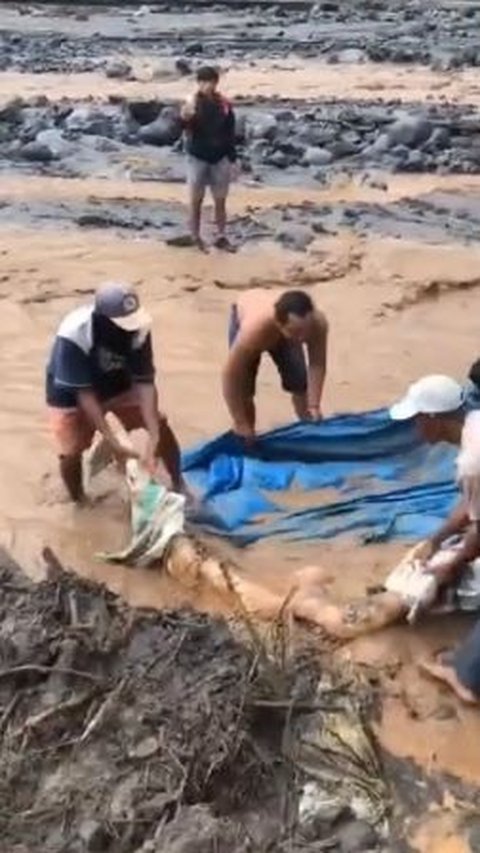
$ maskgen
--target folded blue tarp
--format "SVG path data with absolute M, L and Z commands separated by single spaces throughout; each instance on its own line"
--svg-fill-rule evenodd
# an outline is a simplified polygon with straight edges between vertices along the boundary
M 299 423 L 270 432 L 259 437 L 253 450 L 246 454 L 243 444 L 230 432 L 185 453 L 182 466 L 191 485 L 205 498 L 196 520 L 205 530 L 227 537 L 240 546 L 271 536 L 300 540 L 328 538 L 355 530 L 366 542 L 397 537 L 422 538 L 436 528 L 448 513 L 459 496 L 455 481 L 455 449 L 445 445 L 430 447 L 421 443 L 412 423 L 394 423 L 385 410 L 333 417 L 318 424 Z M 328 501 L 317 492 L 309 499 L 302 495 L 302 509 L 292 510 L 294 492 L 329 489 Z M 338 490 L 332 501 L 331 489 Z

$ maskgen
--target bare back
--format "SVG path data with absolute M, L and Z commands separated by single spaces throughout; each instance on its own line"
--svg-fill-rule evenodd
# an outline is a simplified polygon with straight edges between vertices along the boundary
M 242 340 L 247 341 L 258 354 L 273 348 L 282 337 L 274 318 L 274 305 L 278 297 L 278 291 L 249 290 L 242 294 L 236 303 L 240 328 L 240 333 Z

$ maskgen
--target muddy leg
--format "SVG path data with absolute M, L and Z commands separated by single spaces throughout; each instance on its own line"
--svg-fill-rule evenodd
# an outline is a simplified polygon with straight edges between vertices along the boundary
M 443 662 L 440 656 L 433 660 L 422 662 L 419 666 L 420 670 L 425 674 L 449 687 L 456 695 L 460 700 L 466 704 L 474 705 L 479 703 L 480 698 L 476 695 L 460 681 L 458 675 L 453 666 Z
M 190 199 L 190 206 L 189 219 L 190 231 L 192 239 L 196 244 L 201 244 L 200 230 L 201 226 L 201 218 L 204 196 L 204 192 L 192 192 Z
M 226 203 L 226 198 L 223 197 L 219 198 L 214 198 L 215 220 L 217 231 L 217 240 L 223 240 L 225 236 L 227 220 Z
M 175 435 L 167 420 L 163 417 L 159 415 L 160 421 L 160 437 L 158 447 L 158 453 L 161 458 L 170 477 L 173 490 L 177 490 L 181 491 L 183 487 L 183 479 L 181 473 L 181 456 L 179 444 Z
M 403 601 L 397 594 L 387 592 L 374 595 L 353 603 L 341 606 L 333 604 L 318 594 L 318 590 L 300 591 L 293 600 L 293 612 L 296 617 L 315 623 L 325 629 L 330 635 L 343 639 L 351 639 L 364 634 L 376 631 L 400 619 L 408 609 Z
M 60 474 L 64 484 L 72 501 L 79 503 L 85 500 L 85 494 L 83 485 L 82 470 L 82 454 L 76 454 L 74 455 L 63 455 L 59 457 Z

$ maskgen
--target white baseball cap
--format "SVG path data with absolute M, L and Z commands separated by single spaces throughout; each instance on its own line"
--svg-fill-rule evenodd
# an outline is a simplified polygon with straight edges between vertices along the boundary
M 463 387 L 456 381 L 446 375 L 428 375 L 410 385 L 404 398 L 390 408 L 390 416 L 393 420 L 400 421 L 407 420 L 421 414 L 437 415 L 454 412 L 460 409 L 464 401 Z

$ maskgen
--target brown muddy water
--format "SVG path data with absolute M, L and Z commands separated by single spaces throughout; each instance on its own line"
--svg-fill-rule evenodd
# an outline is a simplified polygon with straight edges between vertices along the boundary
M 0 318 L 2 341 L 0 352 L 0 505 L 2 540 L 32 575 L 38 574 L 41 546 L 49 543 L 65 565 L 123 595 L 134 607 L 188 604 L 188 594 L 154 573 L 101 564 L 94 554 L 124 542 L 128 532 L 126 497 L 114 473 L 103 474 L 93 488 L 100 499 L 95 509 L 79 511 L 62 502 L 43 406 L 43 370 L 51 338 L 60 319 L 105 279 L 119 278 L 135 282 L 152 314 L 162 402 L 185 447 L 226 428 L 228 421 L 220 393 L 219 368 L 225 356 L 228 307 L 237 292 L 250 286 L 304 284 L 330 318 L 331 342 L 325 409 L 327 413 L 380 406 L 395 398 L 408 382 L 425 372 L 445 372 L 462 378 L 480 352 L 480 289 L 460 286 L 477 279 L 480 260 L 479 244 L 450 241 L 442 244 L 348 232 L 316 239 L 302 255 L 270 242 L 247 245 L 232 257 L 169 248 L 153 236 L 61 226 L 41 229 L 20 221 L 4 223 L 0 232 Z M 338 653 L 373 670 L 381 681 L 384 699 L 377 735 L 392 754 L 413 759 L 429 774 L 446 773 L 474 784 L 480 779 L 479 712 L 461 708 L 449 694 L 420 678 L 415 663 L 427 654 L 461 638 L 469 626 L 463 621 L 445 619 L 412 629 L 402 625 L 350 644 Z M 472 71 L 447 74 L 415 66 L 397 71 L 380 66 L 342 67 L 339 73 L 318 63 L 293 59 L 273 73 L 268 59 L 252 68 L 237 61 L 231 80 L 231 91 L 305 98 L 321 93 L 344 98 L 346 87 L 358 97 L 395 98 L 411 88 L 417 101 L 447 92 L 452 101 L 478 103 L 478 75 Z M 324 566 L 332 593 L 345 600 L 382 579 L 403 550 L 397 543 L 364 547 L 349 539 L 326 544 L 264 543 L 234 555 L 246 571 L 277 592 L 287 593 L 290 573 L 304 564 Z M 39 199 L 76 200 L 116 198 L 183 202 L 183 186 L 109 179 L 74 180 L 14 175 L 2 177 L 0 201 L 17 199 L 27 206 Z M 134 84 L 92 75 L 18 74 L 0 72 L 0 98 L 17 94 L 105 98 Z M 233 191 L 231 208 L 240 215 L 253 203 L 257 209 L 288 203 L 378 200 L 379 193 L 348 179 L 325 188 L 250 188 L 242 183 Z M 458 828 L 465 809 L 445 791 L 444 803 L 434 806 L 420 826 L 409 829 L 412 848 L 429 853 L 461 853 L 475 849 Z M 478 189 L 480 179 L 474 176 L 396 175 L 388 179 L 387 199 L 391 201 L 444 189 L 462 192 Z M 267 430 L 288 420 L 291 412 L 269 367 L 262 368 L 258 394 L 260 425 Z M 150 97 L 163 89 L 146 77 L 146 83 L 135 82 L 135 96 Z M 191 83 L 174 81 L 174 97 L 188 91 Z M 440 297 L 429 297 L 431 283 L 444 283 Z M 145 69 L 152 59 L 147 50 L 135 60 Z M 206 609 L 217 609 L 221 604 L 206 599 L 195 603 Z

